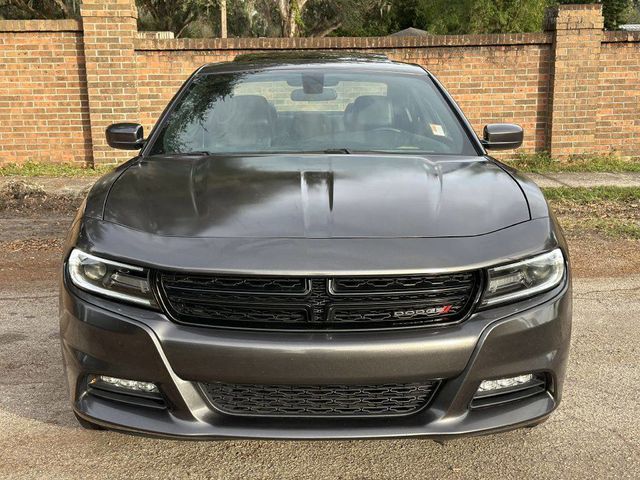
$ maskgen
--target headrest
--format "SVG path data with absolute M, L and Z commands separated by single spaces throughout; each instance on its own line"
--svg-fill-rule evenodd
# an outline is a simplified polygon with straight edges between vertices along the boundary
M 275 113 L 273 108 L 266 99 L 265 97 L 258 95 L 238 95 L 229 97 L 218 103 L 213 110 L 213 121 L 223 123 L 231 122 L 235 123 L 248 121 L 253 124 L 272 121 Z
M 348 113 L 348 122 L 351 123 L 351 128 L 355 130 L 369 130 L 382 127 L 387 127 L 393 125 L 393 108 L 391 102 L 387 96 L 364 95 L 356 98 Z
M 276 114 L 275 108 L 263 97 L 258 95 L 236 95 L 217 102 L 205 124 L 210 143 L 215 144 L 236 146 L 241 145 L 270 145 L 273 131 Z

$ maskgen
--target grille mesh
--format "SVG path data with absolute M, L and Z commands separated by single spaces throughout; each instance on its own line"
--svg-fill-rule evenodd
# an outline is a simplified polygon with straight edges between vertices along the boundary
M 435 276 L 406 276 L 384 277 L 344 278 L 338 277 L 333 280 L 332 285 L 335 292 L 365 293 L 388 292 L 405 292 L 413 290 L 428 290 L 446 288 L 454 288 L 463 285 L 468 279 L 469 273 L 454 274 Z
M 212 291 L 231 292 L 251 292 L 262 293 L 266 292 L 285 293 L 304 293 L 307 289 L 307 283 L 304 278 L 250 277 L 220 276 L 196 276 L 185 275 L 173 277 L 174 287 L 178 288 L 183 287 L 189 289 L 196 287 Z
M 208 276 L 173 273 L 160 273 L 157 278 L 161 297 L 170 317 L 179 322 L 204 326 L 223 326 L 245 328 L 288 329 L 348 329 L 387 328 L 455 322 L 466 316 L 470 310 L 479 287 L 479 275 L 475 272 L 423 276 L 329 278 L 243 277 Z
M 266 385 L 217 383 L 201 384 L 202 390 L 213 405 L 222 412 L 234 415 L 270 416 L 290 417 L 295 416 L 376 416 L 407 415 L 417 412 L 426 406 L 436 390 L 438 382 L 433 381 L 425 383 L 369 385 Z

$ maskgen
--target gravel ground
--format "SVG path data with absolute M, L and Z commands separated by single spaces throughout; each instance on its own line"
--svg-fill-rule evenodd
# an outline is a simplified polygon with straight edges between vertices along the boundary
M 572 241 L 575 281 L 574 328 L 571 357 L 563 404 L 548 422 L 536 428 L 483 437 L 460 439 L 441 444 L 426 440 L 394 440 L 317 442 L 251 441 L 185 442 L 144 438 L 112 432 L 88 432 L 78 427 L 69 407 L 62 371 L 58 336 L 56 275 L 58 270 L 61 239 L 70 222 L 70 217 L 53 213 L 26 219 L 16 214 L 0 215 L 0 478 L 268 478 L 281 479 L 334 478 L 338 479 L 411 478 L 640 478 L 640 323 L 640 262 L 629 261 L 638 257 L 638 242 L 591 238 Z M 604 262 L 592 262 L 593 251 L 608 252 Z

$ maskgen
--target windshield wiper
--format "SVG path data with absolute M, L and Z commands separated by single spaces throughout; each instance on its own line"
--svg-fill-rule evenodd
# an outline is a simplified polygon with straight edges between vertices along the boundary
M 182 155 L 189 156 L 211 156 L 212 154 L 211 152 L 207 151 L 194 151 L 190 152 L 182 153 Z
M 232 156 L 255 155 L 267 155 L 290 154 L 316 154 L 320 153 L 329 154 L 352 154 L 353 152 L 347 148 L 329 148 L 331 149 L 304 151 L 287 150 L 281 151 L 266 151 L 244 152 L 228 152 L 214 153 L 206 151 L 176 152 L 154 154 L 149 156 L 164 156 L 169 157 L 192 156 Z
M 169 157 L 176 156 L 209 156 L 214 155 L 210 152 L 206 151 L 193 151 L 189 152 L 180 152 L 160 153 L 149 156 L 165 156 Z
M 332 149 L 327 149 L 323 150 L 323 153 L 328 154 L 350 154 L 352 153 L 349 149 L 345 148 L 330 148 Z

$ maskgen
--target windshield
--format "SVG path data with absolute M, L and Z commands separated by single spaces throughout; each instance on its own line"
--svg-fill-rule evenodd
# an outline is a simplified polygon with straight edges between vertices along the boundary
M 299 70 L 210 74 L 197 77 L 168 116 L 150 150 L 150 154 L 173 154 L 203 152 L 215 154 L 295 152 L 369 152 L 477 155 L 460 122 L 428 76 L 423 76 L 334 70 L 330 71 Z

